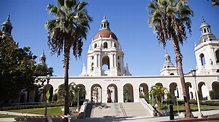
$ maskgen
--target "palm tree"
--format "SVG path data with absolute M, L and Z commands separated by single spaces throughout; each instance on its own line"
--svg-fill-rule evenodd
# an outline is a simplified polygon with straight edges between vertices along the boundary
M 158 41 L 165 47 L 168 40 L 172 40 L 172 42 L 174 50 L 176 57 L 176 64 L 178 68 L 179 72 L 182 89 L 185 104 L 186 110 L 186 118 L 190 118 L 193 117 L 190 107 L 189 102 L 189 100 L 186 92 L 184 74 L 183 75 L 182 59 L 182 55 L 181 53 L 179 44 L 183 44 L 183 42 L 187 39 L 186 32 L 186 27 L 191 35 L 191 21 L 190 16 L 193 16 L 193 12 L 190 8 L 187 3 L 187 0 L 156 0 L 151 2 L 150 2 L 148 6 L 150 16 L 149 24 L 150 26 L 154 25 L 154 31 L 156 32 Z
M 214 6 L 219 5 L 219 1 L 217 0 L 211 0 L 212 2 L 213 7 Z
M 77 0 L 58 0 L 58 4 L 57 6 L 49 4 L 47 8 L 50 13 L 56 17 L 52 20 L 48 20 L 46 23 L 46 26 L 48 30 L 48 44 L 50 48 L 52 53 L 57 53 L 58 57 L 64 50 L 64 66 L 65 70 L 64 79 L 65 87 L 65 91 L 68 91 L 68 84 L 69 72 L 68 74 L 70 55 L 70 49 L 72 49 L 73 53 L 76 59 L 77 58 L 81 56 L 83 43 L 82 39 L 86 39 L 86 35 L 89 28 L 90 28 L 89 24 L 92 20 L 93 19 L 89 16 L 85 7 L 88 3 L 83 1 L 84 2 L 77 2 Z M 69 92 L 66 92 L 65 99 L 65 110 L 64 114 L 67 115 L 69 112 L 69 107 L 68 102 Z
M 158 103 L 158 105 L 162 104 L 163 102 L 164 97 L 165 93 L 165 91 L 168 89 L 166 88 L 158 85 L 154 85 L 156 86 L 153 86 L 153 88 L 150 92 L 151 98 L 153 93 L 153 97 L 155 98 L 156 103 Z
M 77 94 L 78 96 L 78 91 L 79 93 L 79 98 L 83 98 L 86 94 L 85 88 L 83 87 L 81 87 L 77 85 L 73 82 L 69 84 L 68 87 L 68 91 L 69 97 L 68 101 L 69 99 L 68 103 L 75 102 L 76 102 L 76 99 L 78 98 Z M 58 97 L 58 101 L 60 102 L 64 101 L 65 91 L 65 84 L 62 84 L 57 87 L 59 88 L 54 91 L 57 93 Z

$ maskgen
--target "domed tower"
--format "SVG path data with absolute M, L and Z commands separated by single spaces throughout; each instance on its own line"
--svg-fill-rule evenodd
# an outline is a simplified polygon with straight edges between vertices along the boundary
M 6 21 L 3 22 L 1 26 L 2 26 L 1 32 L 2 31 L 4 35 L 9 36 L 11 36 L 11 32 L 13 27 L 12 26 L 11 22 L 10 21 L 10 16 L 9 14 L 6 20 Z
M 101 22 L 101 23 L 99 31 L 95 34 L 91 43 L 89 46 L 89 49 L 87 55 L 87 76 L 116 76 L 129 75 L 126 73 L 126 69 L 124 67 L 124 54 L 118 41 L 118 39 L 116 35 L 111 31 L 109 26 L 110 24 L 106 18 L 105 16 Z
M 164 56 L 164 63 L 163 67 L 160 72 L 162 76 L 174 75 L 178 75 L 177 69 L 173 64 L 171 61 L 171 59 L 168 53 L 167 52 Z
M 194 50 L 196 58 L 197 64 L 197 74 L 215 74 L 219 73 L 219 46 L 218 48 L 219 42 L 219 38 L 218 40 L 212 32 L 211 34 L 211 28 L 209 24 L 202 18 L 202 22 L 200 27 L 201 33 L 200 40 L 198 44 L 196 45 L 195 46 Z
M 46 64 L 46 57 L 44 53 L 44 50 L 40 57 L 39 62 L 41 64 Z

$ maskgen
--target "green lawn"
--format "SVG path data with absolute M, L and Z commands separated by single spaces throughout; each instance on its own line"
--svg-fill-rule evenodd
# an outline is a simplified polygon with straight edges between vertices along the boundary
M 8 111 L 15 112 L 24 113 L 37 114 L 44 115 L 45 111 L 45 108 L 33 108 L 31 109 L 24 109 L 14 110 L 10 110 Z M 61 108 L 63 107 L 48 107 L 47 112 L 48 115 L 62 115 L 62 113 Z
M 210 106 L 204 105 L 200 105 L 202 111 L 203 110 L 217 110 L 218 109 L 219 111 L 219 106 Z M 198 109 L 197 105 L 193 104 L 190 104 L 191 110 L 193 111 L 197 111 Z M 185 111 L 185 107 L 184 104 L 179 106 L 178 105 L 179 111 Z M 178 112 L 177 111 L 177 105 L 174 105 L 173 107 L 174 111 Z
M 15 118 L 20 116 L 10 115 L 4 114 L 0 114 L 0 118 Z

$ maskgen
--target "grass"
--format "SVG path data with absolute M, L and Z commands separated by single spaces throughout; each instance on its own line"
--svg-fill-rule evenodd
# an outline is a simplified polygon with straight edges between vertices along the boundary
M 24 113 L 37 114 L 44 115 L 45 111 L 45 108 L 34 108 L 32 109 L 26 109 L 12 110 L 8 110 L 12 112 Z M 48 115 L 63 115 L 63 112 L 60 110 L 64 107 L 48 107 L 47 112 Z M 75 109 L 74 107 L 73 109 Z
M 21 116 L 12 115 L 4 114 L 0 114 L 0 118 L 14 118 L 19 117 Z
M 219 106 L 212 106 L 204 105 L 200 105 L 202 111 L 203 110 L 218 110 L 219 108 Z M 190 104 L 191 110 L 193 111 L 197 111 L 198 110 L 198 106 L 194 104 Z M 180 112 L 181 111 L 185 111 L 185 106 L 183 105 L 185 104 L 181 105 L 178 106 Z M 178 112 L 177 111 L 177 105 L 174 105 L 173 107 L 174 111 Z
M 219 114 L 214 114 L 216 115 L 209 115 L 208 118 L 219 118 Z

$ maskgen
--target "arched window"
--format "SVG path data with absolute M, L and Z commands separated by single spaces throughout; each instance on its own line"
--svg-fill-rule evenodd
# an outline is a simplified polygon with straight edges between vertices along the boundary
M 91 63 L 91 71 L 95 70 L 94 69 L 94 63 Z
M 200 57 L 202 66 L 204 66 L 206 64 L 204 54 L 202 53 L 201 52 Z
M 107 42 L 104 42 L 104 48 L 108 48 Z
M 115 43 L 114 45 L 115 49 L 117 47 Z
M 217 49 L 215 53 L 216 59 L 216 63 L 219 63 L 219 49 Z
M 121 71 L 121 67 L 119 62 L 118 65 L 118 70 Z
M 104 56 L 106 57 L 103 57 L 102 62 L 102 70 L 105 70 L 110 69 L 110 61 L 108 56 Z
M 94 44 L 94 48 L 98 47 L 97 46 L 97 44 Z

